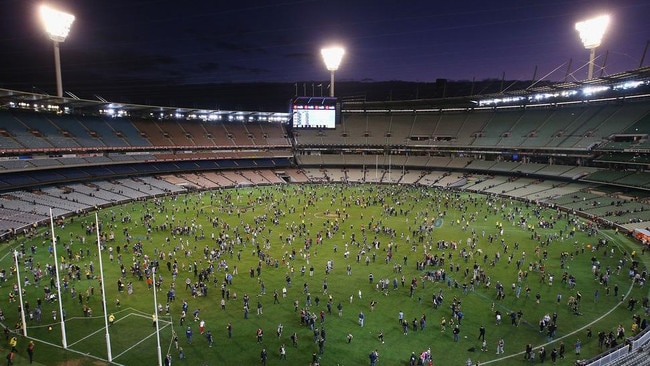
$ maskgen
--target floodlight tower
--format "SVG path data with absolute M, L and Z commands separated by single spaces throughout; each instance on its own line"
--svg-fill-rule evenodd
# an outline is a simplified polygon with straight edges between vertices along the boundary
M 604 15 L 576 23 L 575 28 L 578 32 L 585 48 L 590 50 L 590 54 L 588 74 L 588 80 L 592 79 L 595 59 L 595 50 L 600 44 L 609 23 L 610 19 L 608 15 Z
M 63 94 L 61 71 L 60 53 L 59 44 L 65 41 L 66 38 L 69 33 L 71 26 L 75 19 L 74 15 L 57 10 L 45 5 L 41 5 L 40 10 L 40 15 L 45 27 L 45 29 L 54 45 L 54 53 L 57 88 L 57 96 L 61 98 Z
M 334 97 L 334 78 L 335 72 L 338 68 L 342 59 L 343 55 L 345 54 L 345 50 L 341 47 L 335 46 L 321 49 L 321 54 L 325 63 L 326 67 L 330 72 L 330 97 Z

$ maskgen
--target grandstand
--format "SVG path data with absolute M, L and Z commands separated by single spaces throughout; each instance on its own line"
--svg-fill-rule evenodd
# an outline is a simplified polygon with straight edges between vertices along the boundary
M 344 102 L 340 121 L 333 130 L 292 130 L 287 124 L 288 113 L 205 111 L 156 107 L 160 114 L 151 114 L 151 107 L 122 105 L 114 109 L 107 109 L 106 103 L 64 99 L 58 102 L 49 96 L 2 90 L 4 103 L 0 113 L 0 141 L 2 148 L 0 186 L 6 201 L 32 202 L 35 207 L 18 206 L 19 212 L 32 213 L 16 221 L 15 230 L 31 225 L 43 218 L 43 207 L 55 203 L 57 215 L 154 195 L 196 189 L 306 181 L 323 182 L 356 182 L 431 185 L 561 204 L 563 195 L 589 190 L 601 185 L 620 188 L 630 199 L 645 204 L 638 193 L 650 189 L 650 176 L 647 171 L 650 98 L 646 93 L 650 71 L 646 68 L 603 79 L 589 81 L 589 85 L 608 86 L 604 95 L 586 97 L 577 94 L 584 85 L 569 83 L 529 90 L 456 100 L 446 108 L 446 101 Z M 566 209 L 583 210 L 586 215 L 614 216 L 612 223 L 629 225 L 631 220 L 643 225 L 649 220 L 641 208 L 623 206 L 616 214 L 592 205 L 589 209 L 568 205 Z M 636 88 L 625 88 L 634 78 Z M 50 109 L 42 110 L 45 100 Z M 167 182 L 155 187 L 152 182 Z M 17 207 L 7 203 L 2 207 Z
M 0 238 L 5 239 L 27 232 L 48 221 L 50 207 L 57 217 L 147 198 L 196 190 L 293 183 L 325 182 L 421 185 L 507 197 L 557 207 L 629 232 L 650 226 L 650 93 L 650 69 L 646 68 L 581 84 L 567 83 L 535 89 L 448 101 L 444 100 L 384 102 L 343 102 L 340 124 L 330 130 L 289 128 L 287 113 L 213 111 L 122 105 L 112 110 L 104 103 L 1 90 L 0 126 Z M 597 85 L 605 92 L 600 95 L 580 94 L 581 88 Z M 620 351 L 619 359 L 641 357 Z M 635 87 L 626 87 L 633 79 Z

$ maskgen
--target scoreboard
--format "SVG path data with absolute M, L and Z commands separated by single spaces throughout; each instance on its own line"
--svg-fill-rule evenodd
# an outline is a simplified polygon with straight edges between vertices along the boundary
M 296 129 L 306 128 L 311 129 L 332 129 L 336 128 L 336 124 L 339 116 L 339 105 L 336 98 L 328 97 L 298 97 L 293 99 L 291 104 L 292 126 Z

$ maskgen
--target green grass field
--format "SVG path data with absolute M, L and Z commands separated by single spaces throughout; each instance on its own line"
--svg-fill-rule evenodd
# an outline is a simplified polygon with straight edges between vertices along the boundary
M 412 351 L 418 354 L 430 348 L 435 365 L 464 365 L 469 357 L 474 363 L 522 364 L 525 344 L 546 345 L 548 353 L 562 341 L 566 344 L 565 359 L 557 363 L 571 365 L 577 359 L 573 346 L 578 338 L 582 343 L 581 359 L 598 355 L 597 332 L 614 330 L 621 323 L 630 337 L 633 314 L 645 315 L 640 300 L 634 311 L 626 310 L 628 297 L 645 298 L 648 290 L 631 284 L 628 274 L 634 249 L 642 271 L 648 265 L 637 244 L 612 231 L 589 232 L 586 221 L 556 211 L 506 199 L 426 188 L 367 185 L 287 185 L 210 191 L 132 203 L 98 211 L 103 235 L 115 234 L 102 253 L 108 312 L 117 317 L 110 329 L 113 362 L 120 365 L 157 364 L 156 336 L 151 317 L 154 311 L 152 290 L 129 270 L 135 264 L 157 259 L 162 282 L 157 300 L 165 308 L 169 287 L 176 285 L 176 300 L 170 303 L 170 314 L 158 314 L 162 353 L 172 355 L 174 365 L 260 364 L 261 349 L 268 351 L 268 364 L 309 365 L 316 353 L 322 365 L 369 365 L 369 353 L 377 349 L 380 365 L 407 365 Z M 60 221 L 54 230 L 59 239 L 58 256 L 80 268 L 80 281 L 70 277 L 67 270 L 61 272 L 69 283 L 63 297 L 69 351 L 62 350 L 60 324 L 52 319 L 51 311 L 59 309 L 57 303 L 42 302 L 42 321 L 28 320 L 28 336 L 36 341 L 35 364 L 60 365 L 103 365 L 107 357 L 95 231 L 85 229 L 94 223 L 94 213 Z M 21 263 L 21 275 L 30 278 L 24 297 L 33 309 L 51 280 L 45 268 L 55 262 L 48 252 L 50 228 L 41 228 L 33 238 L 20 238 L 2 247 L 0 267 L 8 272 L 0 293 L 6 324 L 11 330 L 19 320 L 18 303 L 7 303 L 16 276 L 12 270 L 12 248 L 22 248 L 44 274 L 37 288 L 28 267 Z M 315 328 L 327 330 L 322 355 L 309 327 L 302 324 L 293 302 L 317 316 Z M 184 282 L 198 283 L 192 268 L 205 269 L 215 267 L 206 280 L 207 296 L 192 297 Z M 459 341 L 455 343 L 449 323 L 453 298 L 459 300 L 463 316 Z M 553 340 L 539 332 L 538 322 L 545 314 L 557 313 L 557 334 Z M 426 318 L 426 328 L 404 334 L 397 316 L 401 310 L 406 320 Z M 228 287 L 230 298 L 221 310 L 221 286 L 227 273 L 218 263 L 227 263 L 229 273 L 239 270 Z M 470 281 L 475 263 L 491 283 L 476 282 L 474 291 L 463 292 L 462 286 Z M 609 291 L 592 275 L 592 257 L 599 262 L 601 273 L 610 270 Z M 215 338 L 211 348 L 191 313 L 196 309 Z M 416 263 L 428 255 L 445 258 L 444 265 L 417 269 Z M 444 268 L 448 281 L 427 281 L 424 274 Z M 566 302 L 581 291 L 580 315 L 575 315 Z M 126 272 L 124 292 L 117 292 L 117 282 L 121 277 L 117 246 Z M 26 364 L 26 340 L 19 339 L 17 364 Z M 485 325 L 488 352 L 480 352 L 479 326 Z M 511 326 L 508 312 L 523 311 L 520 327 Z M 530 288 L 530 296 L 515 297 L 514 282 Z M 220 258 L 210 261 L 210 251 L 221 251 L 213 237 L 224 237 Z M 181 361 L 171 336 L 175 330 L 186 359 Z M 564 271 L 576 278 L 575 290 L 561 281 Z M 184 327 L 179 325 L 183 299 L 189 304 Z M 434 310 L 431 297 L 441 291 L 445 300 Z M 251 297 L 248 319 L 244 319 L 243 295 Z M 505 353 L 497 356 L 495 347 L 501 337 L 505 343 Z M 505 298 L 497 301 L 495 286 L 503 283 Z M 168 264 L 177 263 L 178 273 L 174 282 Z M 376 289 L 380 279 L 389 281 L 386 292 Z M 185 334 L 188 324 L 193 332 L 192 344 L 187 343 Z M 279 347 L 286 344 L 287 360 L 280 360 Z M 188 227 L 188 234 L 171 233 L 175 227 Z M 546 276 L 554 275 L 553 285 L 542 279 L 542 265 Z M 503 313 L 503 323 L 495 325 L 495 311 Z M 521 283 L 516 263 L 523 255 Z M 84 317 L 83 305 L 92 308 L 92 317 Z M 357 323 L 360 311 L 366 315 L 363 328 Z M 264 330 L 263 342 L 257 342 L 256 329 Z M 293 348 L 290 334 L 298 334 L 298 346 Z M 311 297 L 311 306 L 306 307 L 305 284 Z M 142 255 L 133 254 L 136 243 L 142 244 Z M 279 323 L 285 327 L 280 338 L 275 335 Z M 442 333 L 440 322 L 444 316 L 449 324 Z M 553 228 L 540 228 L 541 220 L 552 224 Z M 418 281 L 411 297 L 410 284 L 414 278 Z M 232 338 L 228 338 L 226 325 L 232 323 Z M 619 274 L 617 268 L 621 259 L 627 260 Z M 564 270 L 559 258 L 567 252 Z M 274 304 L 274 290 L 279 292 L 279 303 Z M 263 315 L 257 315 L 258 301 L 263 307 Z M 600 239 L 609 243 L 594 250 Z M 108 246 L 113 248 L 113 261 L 109 260 Z M 319 312 L 325 311 L 324 323 L 320 323 Z M 384 333 L 384 343 L 378 340 L 379 331 Z M 282 288 L 287 287 L 287 298 L 282 298 Z M 339 317 L 337 307 L 340 302 L 343 316 Z M 442 240 L 449 248 L 438 249 Z M 93 264 L 91 279 L 85 277 Z M 73 286 L 82 299 L 70 292 Z M 133 293 L 125 291 L 131 281 Z M 326 306 L 330 295 L 331 315 Z M 587 339 L 587 327 L 594 335 Z M 127 244 L 125 229 L 131 237 Z

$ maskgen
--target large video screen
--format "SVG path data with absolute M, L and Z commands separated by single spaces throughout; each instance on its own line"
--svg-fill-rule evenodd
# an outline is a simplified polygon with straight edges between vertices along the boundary
M 337 99 L 329 97 L 298 97 L 293 100 L 291 108 L 292 118 L 292 125 L 294 128 L 327 129 L 332 129 L 336 128 L 336 123 L 338 114 L 337 109 Z

